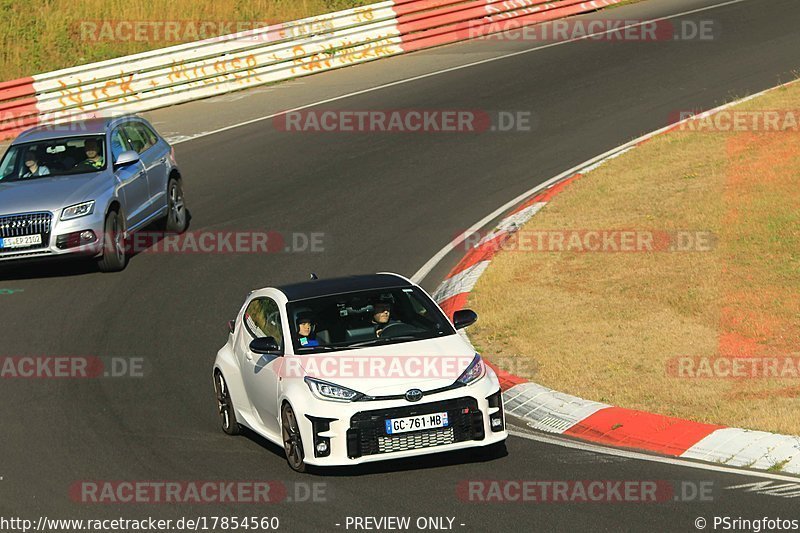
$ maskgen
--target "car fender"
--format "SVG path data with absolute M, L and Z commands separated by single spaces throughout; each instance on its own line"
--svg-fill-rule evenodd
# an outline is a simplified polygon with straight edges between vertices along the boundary
M 313 430 L 311 422 L 305 415 L 308 413 L 314 414 L 319 412 L 321 400 L 315 398 L 303 380 L 299 378 L 281 379 L 281 389 L 278 395 L 278 412 L 280 413 L 284 403 L 288 403 L 292 408 L 297 418 L 302 438 L 304 443 L 309 443 L 313 437 Z
M 240 369 L 230 345 L 227 343 L 218 351 L 212 374 L 218 370 L 222 372 L 228 386 L 229 391 L 234 407 L 234 411 L 238 421 L 244 425 L 251 427 L 247 421 L 253 417 L 249 409 L 250 404 L 247 397 L 241 375 Z

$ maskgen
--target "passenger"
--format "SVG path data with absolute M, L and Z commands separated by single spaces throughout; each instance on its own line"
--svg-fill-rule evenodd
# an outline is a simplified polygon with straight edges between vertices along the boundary
M 39 160 L 35 149 L 31 149 L 27 151 L 24 163 L 27 168 L 27 171 L 23 173 L 22 178 L 28 178 L 49 175 L 50 173 L 49 169 L 45 166 L 39 164 Z
M 315 335 L 316 325 L 313 319 L 313 315 L 309 312 L 302 312 L 297 315 L 296 321 L 298 338 L 301 347 L 310 347 L 321 346 Z
M 87 166 L 96 169 L 101 169 L 104 165 L 104 160 L 99 148 L 98 142 L 94 139 L 85 140 L 84 149 L 87 158 L 78 164 L 78 166 Z

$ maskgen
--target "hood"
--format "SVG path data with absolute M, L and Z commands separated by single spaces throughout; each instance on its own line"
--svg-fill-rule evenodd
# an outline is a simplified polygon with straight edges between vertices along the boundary
M 108 177 L 106 173 L 96 173 L 54 177 L 45 177 L 20 181 L 0 182 L 0 215 L 38 211 L 47 211 L 58 212 L 63 208 L 80 202 L 96 199 Z
M 452 385 L 469 366 L 476 352 L 464 342 L 458 334 L 440 338 L 400 343 L 390 345 L 295 356 L 306 375 L 346 387 L 371 396 L 404 394 L 410 389 L 416 388 L 427 391 Z

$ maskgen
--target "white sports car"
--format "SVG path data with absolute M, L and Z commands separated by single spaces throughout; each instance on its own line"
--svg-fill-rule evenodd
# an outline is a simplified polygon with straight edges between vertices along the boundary
M 229 338 L 216 356 L 213 377 L 222 430 L 234 436 L 244 425 L 269 440 L 284 447 L 289 465 L 296 471 L 305 471 L 307 465 L 324 466 L 347 465 L 476 447 L 494 454 L 504 448 L 507 436 L 501 392 L 497 377 L 455 330 L 474 324 L 478 316 L 470 310 L 457 311 L 451 322 L 424 290 L 399 274 L 380 274 L 312 281 L 253 291 L 234 320 L 229 323 Z

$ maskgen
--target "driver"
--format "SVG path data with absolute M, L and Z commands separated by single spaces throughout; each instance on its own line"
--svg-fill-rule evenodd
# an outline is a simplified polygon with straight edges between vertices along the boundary
M 296 320 L 298 340 L 302 347 L 308 347 L 321 346 L 315 335 L 316 325 L 314 321 L 312 313 L 306 311 L 298 313 Z
M 376 337 L 380 337 L 385 328 L 392 323 L 391 318 L 391 302 L 378 300 L 373 305 L 372 324 L 375 330 Z
M 87 158 L 75 166 L 87 166 L 98 170 L 102 168 L 104 164 L 103 157 L 100 152 L 98 143 L 95 139 L 90 139 L 84 142 L 84 150 Z

